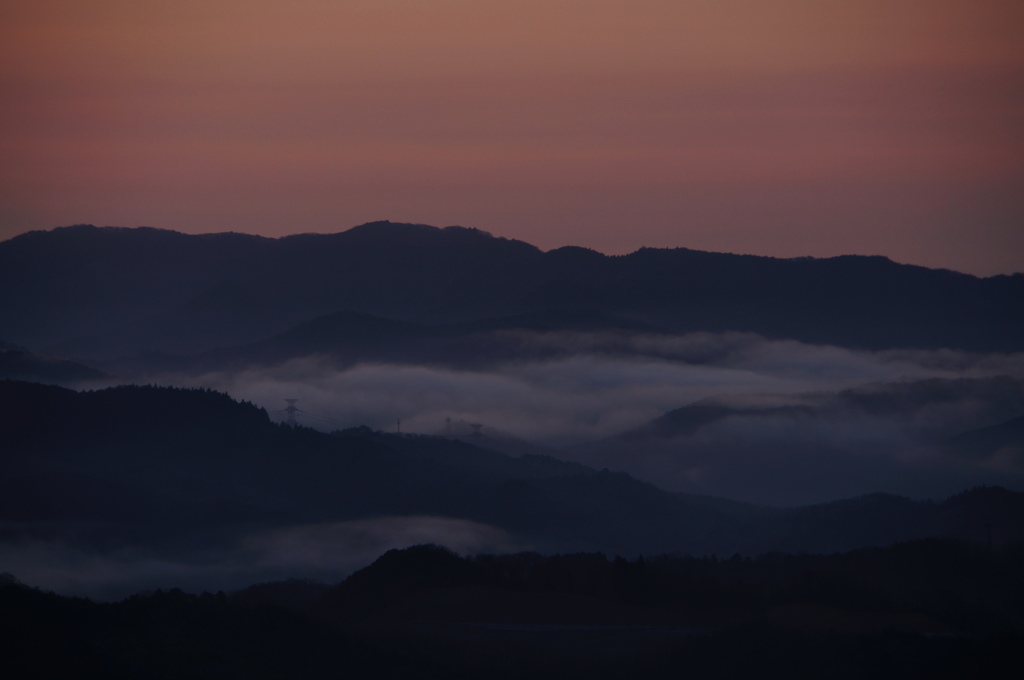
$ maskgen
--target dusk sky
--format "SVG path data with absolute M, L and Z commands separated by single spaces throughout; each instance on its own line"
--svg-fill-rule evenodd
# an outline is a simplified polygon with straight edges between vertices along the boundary
M 547 249 L 572 244 L 620 254 L 648 245 L 782 256 L 882 253 L 899 261 L 986 275 L 1024 271 L 1024 3 L 1019 0 L 436 0 L 90 0 L 4 0 L 0 5 L 0 237 L 76 223 L 159 227 L 188 232 L 239 231 L 267 235 L 338 231 L 377 219 L 475 227 Z

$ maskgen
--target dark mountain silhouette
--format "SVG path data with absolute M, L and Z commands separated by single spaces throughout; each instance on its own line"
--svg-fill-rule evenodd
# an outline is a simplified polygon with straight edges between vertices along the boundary
M 833 620 L 806 621 L 811 627 L 859 628 L 861 633 L 886 629 L 937 634 L 993 632 L 997 629 L 1024 631 L 1024 594 L 1012 587 L 1014 566 L 1023 556 L 1019 544 L 997 551 L 964 541 L 930 539 L 897 543 L 892 546 L 816 556 L 775 553 L 756 557 L 698 558 L 665 555 L 629 560 L 593 552 L 544 556 L 534 553 L 461 557 L 439 545 L 421 545 L 389 551 L 367 567 L 352 574 L 336 588 L 320 592 L 321 604 L 350 619 L 368 617 L 439 625 L 461 623 L 518 626 L 655 626 L 697 624 L 712 630 L 752 616 L 779 616 L 773 623 L 787 627 L 796 621 L 783 621 L 778 606 L 797 602 L 833 607 Z M 285 583 L 238 594 L 239 601 L 267 601 L 269 591 L 294 592 L 294 585 Z M 984 623 L 960 617 L 971 601 L 995 617 Z M 950 588 L 947 599 L 935 592 L 941 582 Z M 294 598 L 298 606 L 313 602 L 308 597 Z M 918 612 L 916 617 L 899 617 L 896 612 Z M 888 616 L 851 616 L 855 612 Z M 984 584 L 986 572 L 994 580 Z
M 110 380 L 111 376 L 97 369 L 66 359 L 41 355 L 20 347 L 0 342 L 0 379 L 7 379 L 66 385 L 70 385 Z
M 725 419 L 747 416 L 771 417 L 776 416 L 792 417 L 813 413 L 814 409 L 803 405 L 748 407 L 740 406 L 708 400 L 691 404 L 669 412 L 642 426 L 616 436 L 616 440 L 629 441 L 633 442 L 647 438 L 668 439 L 681 436 L 692 435 L 702 428 Z
M 740 395 L 705 399 L 668 412 L 649 422 L 615 436 L 614 440 L 668 439 L 692 435 L 703 428 L 727 419 L 754 416 L 768 418 L 811 417 L 839 410 L 854 410 L 871 415 L 909 417 L 928 405 L 954 405 L 965 400 L 976 404 L 977 417 L 998 421 L 1010 414 L 1024 411 L 1024 380 L 1004 375 L 983 378 L 934 378 L 871 383 L 830 393 L 787 395 Z M 993 446 L 1004 438 L 1009 444 L 1020 425 L 1016 418 L 1007 423 L 993 426 Z M 976 435 L 966 433 L 950 441 L 964 441 Z
M 663 555 L 632 560 L 592 552 L 544 556 L 534 553 L 461 557 L 436 544 L 389 551 L 336 586 L 295 580 L 259 584 L 237 592 L 190 594 L 177 589 L 139 593 L 114 604 L 64 597 L 25 586 L 8 574 L 0 574 L 0 632 L 5 642 L 4 669 L 10 677 L 146 678 L 337 678 L 339 673 L 356 678 L 655 678 L 986 677 L 1013 678 L 1024 632 L 1024 594 L 1018 584 L 1024 558 L 1021 544 L 995 550 L 967 542 L 932 539 L 830 555 L 770 555 L 695 558 Z
M 0 510 L 4 519 L 22 521 L 89 521 L 113 523 L 104 536 L 136 540 L 140 531 L 156 544 L 166 540 L 202 540 L 243 522 L 276 525 L 394 515 L 425 515 L 466 518 L 500 527 L 525 544 L 637 552 L 700 540 L 715 523 L 714 514 L 643 482 L 542 456 L 512 457 L 437 437 L 402 437 L 358 429 L 332 435 L 271 424 L 264 411 L 211 391 L 129 387 L 79 393 L 60 388 L 8 381 L 0 383 L 5 409 L 2 431 L 5 442 Z
M 0 631 L 15 677 L 485 677 L 822 677 L 991 676 L 1018 651 L 1024 624 L 1019 578 L 1024 527 L 1024 494 L 990 485 L 992 479 L 1024 489 L 1024 383 L 1013 376 L 871 384 L 833 393 L 737 395 L 694 402 L 611 439 L 564 452 L 570 463 L 499 430 L 457 418 L 433 436 L 387 434 L 364 427 L 329 433 L 274 423 L 264 410 L 215 391 L 134 385 L 79 393 L 47 384 L 237 370 L 320 356 L 327 371 L 369 361 L 515 373 L 515 362 L 607 357 L 735 368 L 767 338 L 872 350 L 913 348 L 1003 352 L 1024 351 L 1024 274 L 982 278 L 866 257 L 781 259 L 653 248 L 614 258 L 577 246 L 548 251 L 472 229 L 376 222 L 335 234 L 270 239 L 240 234 L 186 235 L 168 231 L 80 226 L 31 233 L 0 243 L 0 336 L 19 345 L 0 345 L 0 378 L 0 392 L 0 569 L 56 589 L 108 598 L 159 586 L 222 587 L 293 576 L 336 580 L 382 555 L 336 588 L 308 581 L 270 582 L 230 596 L 157 591 L 102 605 L 35 591 L 0 573 Z M 906 354 L 941 371 L 1014 363 L 952 352 Z M 426 540 L 500 553 L 467 557 L 435 545 L 384 551 Z M 707 493 L 797 505 L 741 503 Z M 900 351 L 871 357 L 900 366 Z
M 955 455 L 1004 467 L 1016 467 L 1024 464 L 1024 415 L 998 424 L 957 435 L 946 442 L 945 448 Z
M 161 559 L 240 559 L 233 548 L 254 535 L 377 517 L 439 517 L 469 521 L 504 533 L 507 543 L 546 551 L 601 551 L 626 555 L 663 553 L 722 554 L 776 550 L 831 551 L 931 536 L 951 536 L 986 541 L 992 524 L 998 544 L 1024 539 L 1024 494 L 987 488 L 938 504 L 874 495 L 830 504 L 788 509 L 768 508 L 667 492 L 628 476 L 535 455 L 513 457 L 440 437 L 390 435 L 363 428 L 331 434 L 273 424 L 263 410 L 212 391 L 130 386 L 87 392 L 6 380 L 0 383 L 0 437 L 5 443 L 0 456 L 0 541 L 10 546 L 42 541 L 108 557 L 124 550 Z
M 314 356 L 331 361 L 337 369 L 362 362 L 442 366 L 461 369 L 488 369 L 504 363 L 560 359 L 579 350 L 569 342 L 545 342 L 549 334 L 615 333 L 615 337 L 602 345 L 591 344 L 587 349 L 593 353 L 604 352 L 621 356 L 638 356 L 642 353 L 625 341 L 630 334 L 659 335 L 652 326 L 604 313 L 574 310 L 546 310 L 541 312 L 447 324 L 430 324 L 393 320 L 359 312 L 343 311 L 311 319 L 270 338 L 239 346 L 218 348 L 190 356 L 152 352 L 100 363 L 109 370 L 123 377 L 137 379 L 173 372 L 197 374 L 210 371 L 232 370 L 280 364 L 292 359 Z M 657 346 L 645 347 L 642 356 L 663 357 Z
M 0 336 L 20 344 L 69 356 L 107 359 L 148 350 L 189 353 L 266 338 L 312 318 L 344 310 L 407 321 L 452 323 L 556 310 L 598 312 L 667 331 L 748 331 L 764 335 L 861 348 L 946 347 L 983 351 L 1015 351 L 1024 348 L 1024 275 L 985 278 L 898 264 L 881 257 L 848 256 L 824 259 L 781 259 L 702 252 L 685 249 L 643 249 L 626 256 L 608 257 L 579 247 L 547 251 L 472 229 L 378 222 L 330 235 L 311 234 L 272 239 L 236 234 L 191 236 L 162 230 L 79 226 L 25 234 L 0 244 Z
M 281 334 L 252 344 L 230 348 L 220 348 L 186 359 L 178 359 L 174 367 L 178 370 L 219 370 L 258 365 L 273 365 L 290 359 L 314 355 L 333 358 L 340 367 L 361 361 L 386 360 L 399 357 L 413 363 L 430 354 L 423 346 L 442 336 L 441 332 L 428 325 L 392 320 L 356 312 L 338 312 L 301 323 Z M 146 362 L 135 359 L 147 368 Z
M 558 456 L 593 466 L 623 471 L 667 489 L 773 503 L 805 503 L 857 495 L 872 488 L 924 497 L 942 497 L 968 484 L 1024 485 L 1024 458 L 1020 454 L 1020 419 L 1005 420 L 1024 411 L 1024 380 L 1008 375 L 982 378 L 930 379 L 867 384 L 830 393 L 738 395 L 707 398 L 668 412 L 651 421 L 608 438 L 559 450 Z

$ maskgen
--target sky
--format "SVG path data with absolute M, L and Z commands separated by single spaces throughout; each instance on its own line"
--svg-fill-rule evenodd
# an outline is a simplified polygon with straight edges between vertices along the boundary
M 895 260 L 986 275 L 1024 271 L 1024 3 L 1016 0 L 507 0 L 173 0 L 6 0 L 0 4 L 0 240 L 27 231 L 79 223 L 158 227 L 193 233 L 237 231 L 267 235 L 338 231 L 378 219 L 474 227 L 549 249 L 573 243 L 614 255 L 649 245 L 780 256 L 882 254 Z

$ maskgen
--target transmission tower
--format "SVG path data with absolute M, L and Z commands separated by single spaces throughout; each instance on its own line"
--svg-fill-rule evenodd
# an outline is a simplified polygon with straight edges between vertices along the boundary
M 285 424 L 292 427 L 297 427 L 297 422 L 295 416 L 297 413 L 302 412 L 294 405 L 299 399 L 283 399 L 288 403 L 288 407 L 279 411 L 287 414 Z

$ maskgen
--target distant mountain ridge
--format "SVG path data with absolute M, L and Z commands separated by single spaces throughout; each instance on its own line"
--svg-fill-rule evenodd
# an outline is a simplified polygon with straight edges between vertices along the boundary
M 601 314 L 670 332 L 739 331 L 856 348 L 941 347 L 980 351 L 1018 351 L 1024 349 L 1024 274 L 986 278 L 895 263 L 882 257 L 776 258 L 647 247 L 625 256 L 608 256 L 576 246 L 544 252 L 531 245 L 466 228 L 375 222 L 334 234 L 306 234 L 273 239 L 236 233 L 192 235 L 150 228 L 101 228 L 85 225 L 24 234 L 0 244 L 0 337 L 32 349 L 88 359 L 108 359 L 153 350 L 185 354 L 254 342 L 311 319 L 344 310 L 402 321 L 457 323 L 557 310 Z
M 45 356 L 31 352 L 26 349 L 0 341 L 0 379 L 22 380 L 58 384 L 78 384 L 108 380 L 112 377 L 98 370 L 67 360 Z
M 500 318 L 490 318 L 456 323 L 432 324 L 394 320 L 359 312 L 341 311 L 302 322 L 280 334 L 252 343 L 215 349 L 189 356 L 152 353 L 100 363 L 106 369 L 126 379 L 138 380 L 171 372 L 188 374 L 269 366 L 311 356 L 331 360 L 336 368 L 371 362 L 394 364 L 443 366 L 464 369 L 484 369 L 511 362 L 538 361 L 562 358 L 577 350 L 571 343 L 552 342 L 549 334 L 584 336 L 597 333 L 618 334 L 602 343 L 591 342 L 587 351 L 660 357 L 667 353 L 654 346 L 641 353 L 624 341 L 628 334 L 668 335 L 650 325 L 607 314 L 582 310 L 546 310 Z

